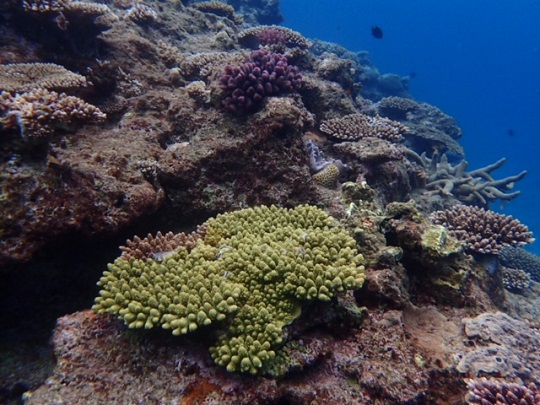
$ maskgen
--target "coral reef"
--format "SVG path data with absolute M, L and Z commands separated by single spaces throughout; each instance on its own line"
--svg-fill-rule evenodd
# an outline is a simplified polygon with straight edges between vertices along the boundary
M 37 89 L 31 91 L 20 93 L 13 96 L 9 93 L 4 92 L 0 94 L 0 123 L 4 129 L 18 129 L 21 135 L 30 138 L 48 136 L 59 130 L 72 130 L 75 125 L 86 122 L 93 123 L 100 123 L 106 119 L 106 115 L 96 107 L 76 97 L 43 89 Z
M 235 66 L 227 65 L 220 79 L 220 85 L 224 93 L 223 105 L 229 111 L 238 114 L 246 114 L 256 109 L 266 97 L 280 95 L 300 88 L 302 84 L 302 77 L 297 67 L 288 64 L 287 58 L 280 54 L 270 52 L 266 50 L 259 50 L 251 53 L 249 60 L 241 66 Z
M 279 0 L 230 0 L 226 2 L 109 0 L 89 1 L 10 0 L 1 2 L 0 81 L 2 87 L 0 169 L 0 250 L 2 314 L 11 321 L 1 337 L 0 402 L 24 400 L 27 404 L 70 403 L 283 403 L 406 404 L 463 402 L 467 389 L 464 377 L 487 374 L 469 367 L 495 361 L 498 353 L 515 365 L 501 369 L 500 377 L 515 382 L 537 382 L 537 355 L 522 348 L 537 345 L 532 325 L 538 325 L 540 284 L 534 282 L 518 294 L 506 292 L 503 271 L 488 275 L 445 226 L 430 223 L 425 213 L 454 204 L 461 197 L 479 206 L 502 193 L 502 200 L 517 196 L 509 189 L 523 174 L 498 181 L 490 177 L 491 166 L 470 173 L 452 161 L 465 153 L 457 141 L 462 132 L 453 119 L 435 107 L 410 100 L 407 77 L 380 73 L 364 52 L 351 52 L 337 45 L 306 38 L 280 26 Z M 515 318 L 503 332 L 516 340 L 499 346 L 463 332 L 462 319 L 503 308 Z M 355 139 L 340 139 L 318 128 L 356 114 L 367 128 Z M 53 95 L 69 110 L 52 116 L 33 103 L 15 111 L 12 104 L 32 94 Z M 124 321 L 86 311 L 95 295 L 95 285 L 106 263 L 112 263 L 102 282 L 118 285 L 118 293 L 105 287 L 98 302 Z M 238 81 L 246 85 L 244 97 L 262 98 L 237 115 L 221 103 Z M 243 215 L 256 212 L 275 212 L 265 223 L 247 221 L 232 234 L 223 233 Z M 282 223 L 300 210 L 306 210 L 306 224 L 322 219 L 322 230 Z M 32 368 L 27 364 L 34 351 L 16 341 L 21 335 L 40 347 Z M 341 284 L 335 273 L 353 271 L 356 278 Z M 52 357 L 48 343 L 52 325 L 58 317 Z M 130 234 L 149 235 L 126 241 L 118 258 L 116 246 Z M 44 332 L 38 340 L 33 332 L 37 324 Z M 256 48 L 253 62 L 245 47 Z M 250 72 L 256 80 L 241 72 L 247 63 Z M 17 120 L 24 117 L 24 138 Z M 514 322 L 528 319 L 531 327 Z M 250 209 L 275 204 L 279 208 Z M 247 24 L 239 27 L 239 14 Z
M 498 254 L 502 248 L 512 246 L 520 246 L 534 242 L 534 237 L 527 227 L 517 220 L 510 216 L 500 214 L 474 206 L 457 205 L 449 209 L 433 212 L 429 217 L 434 223 L 446 226 L 452 235 L 464 243 L 465 249 L 471 252 L 486 254 Z
M 481 404 L 486 405 L 490 404 L 497 405 L 515 404 L 532 405 L 540 403 L 540 392 L 535 384 L 531 382 L 528 386 L 492 379 L 483 378 L 475 380 L 468 381 L 468 392 L 465 398 L 468 404 Z
M 403 133 L 407 132 L 407 127 L 398 122 L 379 117 L 372 117 L 360 113 L 343 116 L 345 117 L 327 120 L 322 123 L 320 127 L 321 131 L 339 140 L 357 140 L 363 138 L 380 138 L 396 142 L 401 141 Z
M 515 182 L 524 178 L 527 172 L 523 171 L 516 175 L 497 180 L 492 177 L 491 172 L 501 167 L 506 160 L 504 158 L 490 165 L 471 171 L 467 172 L 468 161 L 464 160 L 454 166 L 448 160 L 446 154 L 440 155 L 436 152 L 430 160 L 423 153 L 420 158 L 416 158 L 416 162 L 421 162 L 428 176 L 422 187 L 421 193 L 425 193 L 429 196 L 452 196 L 462 202 L 473 205 L 478 205 L 487 208 L 489 203 L 498 200 L 507 201 L 515 198 L 521 193 L 518 191 L 509 192 L 514 186 Z
M 363 282 L 362 256 L 357 254 L 354 240 L 331 226 L 332 219 L 316 207 L 300 206 L 291 210 L 263 207 L 243 210 L 221 215 L 205 223 L 203 235 L 199 235 L 197 243 L 188 250 L 181 243 L 175 250 L 170 240 L 190 239 L 184 235 L 168 236 L 165 244 L 163 235 L 149 241 L 153 249 L 164 246 L 166 256 L 137 259 L 133 254 L 123 255 L 112 264 L 99 282 L 102 289 L 93 308 L 98 314 L 108 313 L 117 315 L 131 328 L 151 328 L 158 326 L 171 330 L 174 335 L 184 334 L 229 318 L 230 328 L 211 349 L 213 359 L 228 370 L 255 373 L 271 373 L 277 362 L 285 361 L 276 351 L 283 338 L 283 326 L 293 321 L 301 312 L 298 302 L 316 299 L 328 302 L 336 291 L 359 289 Z

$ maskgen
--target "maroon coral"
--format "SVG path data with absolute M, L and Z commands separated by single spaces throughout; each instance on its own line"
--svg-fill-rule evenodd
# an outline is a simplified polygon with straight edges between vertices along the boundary
M 474 206 L 456 205 L 449 209 L 433 212 L 430 217 L 433 222 L 447 227 L 452 235 L 464 243 L 466 249 L 472 252 L 484 254 L 497 254 L 503 247 L 514 246 L 521 246 L 534 241 L 532 233 L 528 228 L 519 221 L 510 216 L 500 214 Z
M 496 405 L 518 404 L 526 405 L 535 405 L 540 403 L 540 392 L 536 386 L 532 383 L 527 386 L 495 380 L 489 380 L 485 378 L 480 378 L 482 379 L 469 381 L 468 386 L 469 390 L 466 397 L 467 404 Z
M 224 92 L 223 104 L 226 109 L 236 114 L 245 114 L 256 109 L 265 97 L 279 95 L 300 88 L 302 84 L 302 77 L 297 66 L 289 65 L 286 57 L 280 54 L 261 49 L 251 53 L 249 60 L 241 66 L 235 66 L 227 65 L 220 79 L 220 85 Z

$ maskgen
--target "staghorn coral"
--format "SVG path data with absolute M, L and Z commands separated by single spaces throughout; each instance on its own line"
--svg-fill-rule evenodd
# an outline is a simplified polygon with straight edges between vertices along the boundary
M 23 136 L 32 138 L 51 135 L 57 130 L 73 129 L 76 124 L 87 122 L 103 122 L 107 116 L 96 107 L 79 98 L 42 89 L 38 89 L 13 96 L 6 92 L 0 93 L 0 123 L 6 130 L 18 128 Z
M 308 49 L 312 44 L 303 36 L 300 33 L 285 27 L 273 25 L 263 25 L 257 27 L 249 28 L 240 32 L 238 35 L 239 42 L 250 48 L 255 49 L 261 46 L 283 46 L 293 48 Z
M 320 126 L 321 131 L 337 139 L 350 141 L 365 138 L 380 138 L 395 142 L 401 141 L 403 133 L 407 132 L 407 127 L 401 123 L 377 116 L 373 117 L 359 113 L 344 116 L 341 118 L 336 118 L 324 121 Z
M 449 209 L 434 212 L 430 215 L 430 219 L 436 224 L 442 225 L 448 228 L 451 234 L 459 240 L 464 243 L 465 249 L 474 253 L 489 254 L 496 254 L 504 247 L 525 245 L 534 241 L 532 234 L 525 225 L 512 217 L 496 213 L 492 211 L 473 206 L 456 205 Z
M 282 55 L 265 50 L 259 50 L 251 53 L 249 60 L 241 66 L 226 66 L 220 79 L 220 86 L 224 93 L 223 106 L 229 111 L 238 114 L 245 114 L 257 108 L 266 96 L 276 96 L 300 88 L 302 84 L 302 77 L 297 67 L 288 64 L 287 58 Z
M 435 154 L 430 160 L 424 153 L 416 161 L 421 162 L 428 175 L 425 186 L 425 193 L 429 195 L 453 196 L 463 203 L 479 205 L 487 207 L 489 203 L 498 199 L 506 201 L 516 198 L 520 193 L 519 191 L 507 192 L 513 188 L 515 182 L 520 180 L 525 177 L 528 171 L 523 171 L 519 174 L 496 180 L 491 176 L 491 172 L 501 167 L 506 160 L 504 158 L 490 165 L 468 172 L 466 172 L 468 162 L 463 160 L 453 167 L 449 162 L 446 154 L 441 155 Z
M 59 65 L 51 63 L 19 63 L 15 64 L 0 65 L 0 89 L 9 92 L 22 92 L 36 89 L 61 90 L 81 87 L 87 84 L 85 77 L 70 71 Z
M 536 405 L 540 403 L 540 392 L 537 386 L 533 382 L 526 386 L 515 383 L 511 383 L 503 380 L 482 378 L 468 381 L 468 392 L 465 399 L 468 404 L 491 405 Z
M 301 314 L 300 302 L 315 299 L 329 301 L 335 292 L 361 288 L 364 278 L 363 257 L 357 253 L 355 241 L 344 232 L 332 226 L 333 219 L 317 208 L 310 206 L 299 206 L 291 210 L 263 206 L 220 215 L 207 221 L 204 233 L 190 249 L 181 244 L 172 253 L 155 258 L 127 260 L 123 255 L 109 266 L 98 284 L 102 289 L 92 309 L 99 314 L 110 313 L 118 316 L 131 328 L 151 328 L 158 326 L 171 330 L 174 335 L 185 334 L 218 321 L 229 320 L 228 329 L 210 350 L 215 362 L 231 371 L 249 372 L 254 374 L 268 372 L 278 358 L 275 353 L 284 337 L 283 328 Z M 173 247 L 175 243 L 166 242 L 165 248 Z M 174 240 L 174 236 L 168 236 L 168 241 Z
M 243 18 L 235 13 L 234 7 L 220 1 L 204 1 L 202 2 L 193 4 L 192 7 L 198 10 L 206 13 L 210 13 L 221 17 L 225 17 L 233 21 L 237 24 L 243 24 Z
M 531 286 L 531 278 L 530 274 L 523 270 L 505 267 L 501 267 L 501 272 L 503 285 L 508 291 L 515 292 L 519 292 L 525 290 Z
M 522 248 L 510 247 L 502 249 L 499 253 L 499 261 L 505 266 L 525 271 L 525 272 L 529 273 L 533 281 L 540 282 L 540 257 L 528 252 Z

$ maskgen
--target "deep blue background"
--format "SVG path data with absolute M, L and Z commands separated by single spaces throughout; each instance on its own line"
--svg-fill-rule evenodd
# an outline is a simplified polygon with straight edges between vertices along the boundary
M 459 142 L 464 146 L 471 170 L 505 157 L 509 159 L 502 168 L 494 172 L 495 179 L 528 169 L 527 177 L 515 185 L 523 194 L 503 207 L 498 203 L 492 204 L 491 209 L 520 218 L 540 239 L 540 125 L 540 0 L 454 0 L 447 2 L 428 0 L 344 0 L 324 1 L 302 0 L 281 0 L 281 8 L 285 18 L 284 25 L 300 32 L 307 37 L 338 43 L 353 51 L 366 50 L 381 73 L 395 73 L 405 76 L 415 71 L 416 77 L 411 81 L 410 90 L 415 99 L 433 104 L 456 119 L 465 133 Z M 379 25 L 384 30 L 384 38 L 378 41 L 369 34 L 373 25 Z M 540 255 L 540 242 L 527 248 Z M 509 128 L 515 132 L 514 136 L 508 135 Z

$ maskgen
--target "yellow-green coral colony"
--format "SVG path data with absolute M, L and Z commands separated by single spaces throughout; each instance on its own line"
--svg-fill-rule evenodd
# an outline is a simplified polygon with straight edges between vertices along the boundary
M 115 314 L 131 328 L 152 328 L 158 326 L 171 330 L 177 336 L 226 319 L 230 321 L 229 328 L 209 351 L 216 362 L 231 371 L 263 373 L 270 367 L 283 338 L 283 326 L 290 323 L 301 313 L 301 301 L 315 299 L 327 301 L 338 291 L 361 288 L 364 278 L 363 257 L 357 253 L 355 241 L 344 231 L 332 225 L 334 220 L 317 207 L 301 206 L 291 209 L 284 209 L 273 206 L 247 209 L 220 215 L 207 221 L 206 232 L 191 251 L 181 246 L 161 261 L 157 259 L 128 259 L 120 257 L 111 263 L 98 284 L 102 289 L 93 307 L 94 312 Z

